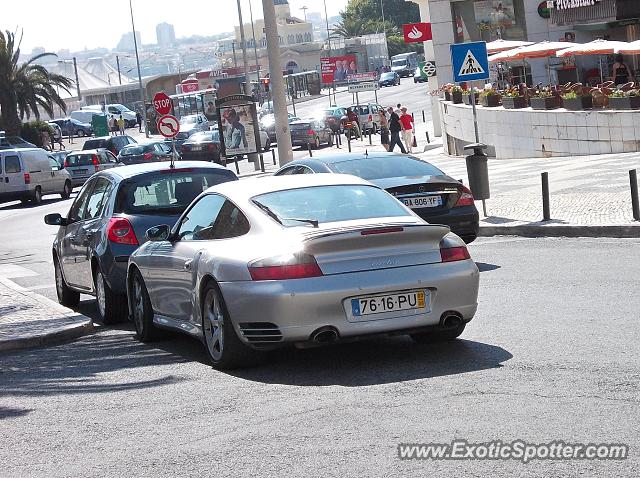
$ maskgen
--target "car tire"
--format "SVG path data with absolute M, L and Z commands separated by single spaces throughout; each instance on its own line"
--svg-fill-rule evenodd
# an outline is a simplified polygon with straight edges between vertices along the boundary
M 69 288 L 65 281 L 59 261 L 58 257 L 54 257 L 54 273 L 58 302 L 63 306 L 72 308 L 78 306 L 80 299 L 80 293 Z
M 318 136 L 316 136 L 314 142 L 311 146 L 311 148 L 315 150 L 320 148 L 320 140 Z
M 418 333 L 410 334 L 411 339 L 415 342 L 420 344 L 437 343 L 451 341 L 455 339 L 461 335 L 465 329 L 466 325 L 466 322 L 461 322 L 459 326 L 453 329 L 445 330 L 437 330 L 429 332 Z
M 204 288 L 201 299 L 202 327 L 205 351 L 213 367 L 220 370 L 224 370 L 249 366 L 255 364 L 260 357 L 260 353 L 244 344 L 239 338 L 233 326 L 221 292 L 214 281 L 210 281 Z
M 42 203 L 42 191 L 40 186 L 37 186 L 35 189 L 33 194 L 31 200 L 34 204 L 38 205 Z
M 85 135 L 85 134 L 84 130 L 80 129 L 79 128 L 76 132 L 76 136 L 79 137 L 84 137 Z
M 71 181 L 65 181 L 64 187 L 60 197 L 63 199 L 68 199 L 70 196 L 72 192 L 72 186 L 70 182 Z
M 94 274 L 94 288 L 96 297 L 98 312 L 101 320 L 105 325 L 123 322 L 127 317 L 127 300 L 125 296 L 114 293 L 110 288 L 105 279 L 100 269 L 98 267 Z
M 132 272 L 129 295 L 131 315 L 136 331 L 136 338 L 143 342 L 150 342 L 158 339 L 161 335 L 161 331 L 153 324 L 153 311 L 147 289 L 141 274 L 136 268 Z

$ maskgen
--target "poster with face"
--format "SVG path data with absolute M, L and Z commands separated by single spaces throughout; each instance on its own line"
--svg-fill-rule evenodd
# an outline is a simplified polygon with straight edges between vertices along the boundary
M 474 11 L 477 24 L 487 24 L 508 28 L 513 26 L 515 22 L 515 12 L 513 2 L 513 0 L 482 0 L 474 3 Z
M 228 157 L 258 152 L 258 138 L 255 137 L 255 131 L 252 112 L 250 104 L 241 104 L 220 108 L 221 123 L 220 128 L 222 133 L 226 156 Z
M 329 84 L 336 82 L 343 82 L 347 80 L 347 75 L 357 73 L 357 61 L 355 55 L 345 55 L 347 56 L 321 58 L 322 83 Z

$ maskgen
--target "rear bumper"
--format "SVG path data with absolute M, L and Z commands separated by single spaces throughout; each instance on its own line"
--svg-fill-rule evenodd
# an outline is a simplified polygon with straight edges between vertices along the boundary
M 477 237 L 479 230 L 479 214 L 477 210 L 474 206 L 465 206 L 461 207 L 453 208 L 443 212 L 430 212 L 429 208 L 413 209 L 413 212 L 429 223 L 446 225 L 450 227 L 451 231 L 464 239 L 471 239 Z
M 181 155 L 183 161 L 190 161 L 194 160 L 197 161 L 220 162 L 220 156 L 219 152 L 201 151 L 194 152 L 192 151 L 182 151 Z
M 82 186 L 90 177 L 91 176 L 88 176 L 84 177 L 71 177 L 71 183 L 73 187 L 75 187 Z
M 438 325 L 444 312 L 456 312 L 466 321 L 471 320 L 476 312 L 479 276 L 478 269 L 473 261 L 468 260 L 453 263 L 435 264 L 342 274 L 314 278 L 283 281 L 231 282 L 219 283 L 231 318 L 241 340 L 251 344 L 240 331 L 248 323 L 274 323 L 282 337 L 277 342 L 308 342 L 312 333 L 322 327 L 334 327 L 343 338 L 372 334 L 397 332 Z M 354 297 L 398 292 L 417 289 L 429 290 L 431 295 L 430 311 L 415 315 L 400 314 L 391 318 L 374 317 L 359 321 L 350 320 L 345 309 Z

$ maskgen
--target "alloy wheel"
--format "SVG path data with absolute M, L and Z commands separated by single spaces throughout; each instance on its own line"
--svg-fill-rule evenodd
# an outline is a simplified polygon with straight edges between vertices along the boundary
M 135 277 L 133 285 L 132 298 L 132 303 L 134 323 L 139 334 L 141 334 L 143 330 L 144 324 L 144 316 L 145 312 L 144 307 L 144 299 L 142 289 L 142 285 L 139 277 Z
M 104 280 L 101 272 L 98 271 L 96 275 L 96 298 L 99 311 L 101 317 L 104 318 L 106 309 L 106 298 Z
M 56 259 L 54 266 L 54 271 L 55 277 L 56 287 L 58 298 L 62 297 L 64 284 L 61 269 Z
M 216 361 L 221 360 L 224 350 L 224 314 L 222 310 L 222 305 L 219 296 L 215 290 L 209 290 L 205 298 L 204 309 L 204 318 L 203 322 L 206 345 L 211 356 Z

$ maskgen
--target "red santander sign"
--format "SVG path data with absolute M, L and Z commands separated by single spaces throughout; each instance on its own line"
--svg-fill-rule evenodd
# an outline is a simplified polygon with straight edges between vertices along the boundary
M 162 115 L 166 115 L 170 113 L 172 108 L 172 101 L 166 93 L 163 92 L 159 92 L 154 95 L 153 101 L 153 105 L 158 114 Z
M 417 43 L 432 40 L 431 23 L 411 23 L 409 24 L 404 24 L 403 29 L 404 39 L 405 43 Z

